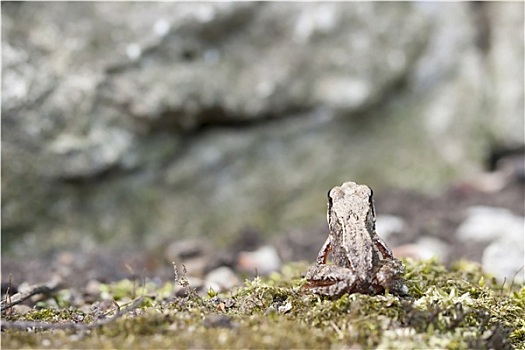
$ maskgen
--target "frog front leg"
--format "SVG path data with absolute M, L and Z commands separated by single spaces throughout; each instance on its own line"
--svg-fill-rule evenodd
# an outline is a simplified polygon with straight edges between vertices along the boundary
M 316 259 L 316 265 L 321 265 L 326 264 L 326 261 L 331 250 L 331 241 L 330 237 L 328 237 L 321 248 Z
M 347 268 L 338 266 L 321 264 L 310 267 L 306 274 L 307 283 L 304 285 L 303 289 L 308 290 L 316 294 L 332 297 L 338 297 L 346 293 L 360 292 L 359 282 L 353 271 Z
M 372 282 L 372 287 L 375 288 L 376 292 L 383 290 L 388 290 L 390 293 L 398 295 L 408 295 L 408 289 L 404 282 L 403 276 L 404 270 L 404 266 L 401 261 L 395 258 L 390 259 L 385 259 L 380 262 L 380 266 L 375 275 L 375 280 L 373 284 Z
M 387 246 L 385 241 L 380 237 L 376 234 L 373 238 L 373 242 L 376 247 L 381 253 L 383 257 L 383 259 L 393 259 L 394 257 L 392 252 L 390 248 Z

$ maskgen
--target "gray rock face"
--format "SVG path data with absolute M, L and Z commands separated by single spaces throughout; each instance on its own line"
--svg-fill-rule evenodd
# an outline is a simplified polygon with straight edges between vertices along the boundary
M 89 247 L 100 240 L 116 242 L 120 245 L 155 244 L 161 239 L 205 234 L 217 240 L 250 226 L 272 234 L 293 226 L 306 226 L 324 217 L 324 192 L 334 184 L 351 179 L 368 183 L 430 188 L 446 182 L 453 174 L 464 174 L 476 168 L 489 139 L 518 142 L 520 137 L 512 125 L 522 123 L 523 68 L 522 4 L 491 4 L 476 8 L 464 3 L 436 5 L 429 4 L 323 3 L 301 4 L 263 3 L 45 3 L 2 3 L 2 235 L 16 247 L 48 248 L 71 244 Z M 490 92 L 494 82 L 501 88 L 496 95 Z M 479 45 L 479 37 L 489 46 Z
M 108 102 L 123 109 L 131 116 L 150 127 L 175 127 L 186 130 L 205 124 L 247 121 L 273 117 L 284 117 L 291 112 L 310 109 L 321 104 L 346 110 L 354 110 L 376 101 L 389 87 L 403 76 L 422 45 L 425 31 L 424 24 L 415 11 L 407 11 L 406 6 L 379 6 L 371 4 L 348 6 L 327 3 L 302 6 L 291 4 L 245 4 L 203 5 L 202 12 L 190 5 L 191 16 L 157 19 L 152 25 L 153 32 L 162 22 L 166 28 L 155 40 L 146 40 L 130 43 L 136 50 L 132 58 L 138 62 L 125 67 L 112 67 L 116 71 L 100 90 Z M 390 27 L 367 19 L 388 16 L 395 24 L 397 32 L 390 31 Z

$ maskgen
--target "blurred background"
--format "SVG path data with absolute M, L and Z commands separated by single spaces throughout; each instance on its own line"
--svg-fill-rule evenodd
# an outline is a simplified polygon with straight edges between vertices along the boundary
M 312 261 L 326 235 L 326 191 L 350 179 L 374 188 L 382 232 L 404 232 L 405 236 L 386 239 L 409 250 L 424 238 L 428 249 L 450 248 L 459 236 L 458 225 L 472 220 L 462 239 L 479 257 L 490 240 L 474 242 L 478 227 L 495 227 L 497 238 L 512 230 L 517 233 L 509 245 L 523 256 L 516 241 L 523 240 L 524 55 L 524 3 L 510 3 L 268 3 L 44 3 L 2 2 L 2 253 L 3 257 L 54 256 L 64 251 L 75 252 L 126 250 L 157 252 L 168 260 L 207 245 L 219 250 L 242 243 L 251 250 L 270 239 L 282 260 L 302 258 Z M 288 253 L 301 245 L 304 255 Z M 469 256 L 469 248 L 455 256 Z M 198 242 L 186 246 L 172 242 Z M 493 216 L 491 224 L 480 220 Z

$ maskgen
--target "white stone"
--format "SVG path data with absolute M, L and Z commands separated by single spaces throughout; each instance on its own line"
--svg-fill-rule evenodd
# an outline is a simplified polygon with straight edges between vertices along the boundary
M 264 275 L 274 271 L 278 271 L 281 267 L 281 260 L 276 250 L 273 246 L 267 245 L 269 246 L 264 246 L 255 251 L 251 252 L 239 252 L 238 265 L 240 270 Z
M 468 215 L 465 221 L 457 228 L 457 236 L 462 241 L 491 242 L 502 237 L 509 236 L 520 237 L 523 241 L 523 230 L 524 218 L 516 216 L 508 209 L 483 206 L 473 206 L 468 209 Z
M 522 239 L 521 245 L 509 240 L 498 240 L 489 245 L 483 252 L 482 261 L 482 265 L 485 272 L 492 274 L 501 282 L 505 281 L 510 284 L 512 281 L 520 283 L 524 281 L 524 259 L 525 253 Z
M 376 218 L 376 230 L 379 236 L 384 239 L 387 240 L 392 234 L 397 233 L 401 233 L 405 226 L 405 222 L 399 217 L 392 215 L 378 215 Z
M 209 272 L 206 276 L 204 284 L 206 291 L 211 287 L 215 292 L 224 290 L 228 290 L 232 288 L 241 284 L 240 280 L 230 268 L 223 266 Z
M 515 215 L 509 210 L 502 208 L 497 208 L 481 206 L 478 206 L 469 208 L 469 214 L 467 218 L 460 226 L 457 231 L 457 235 L 461 240 L 466 241 L 473 240 L 473 241 L 490 243 L 485 249 L 482 256 L 482 264 L 484 271 L 492 274 L 500 281 L 506 280 L 510 282 L 513 278 L 519 282 L 524 280 L 523 270 L 525 251 L 524 245 L 525 217 L 521 216 Z
M 448 253 L 449 245 L 437 238 L 433 237 L 420 237 L 416 243 L 419 249 L 419 253 L 423 259 L 437 258 L 438 260 L 443 261 L 444 256 Z

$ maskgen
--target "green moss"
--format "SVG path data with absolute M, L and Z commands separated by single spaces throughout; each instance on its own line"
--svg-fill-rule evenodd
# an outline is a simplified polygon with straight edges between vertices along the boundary
M 126 281 L 100 286 L 101 294 L 124 302 L 142 294 L 152 296 L 138 308 L 113 322 L 89 331 L 33 331 L 5 330 L 2 336 L 2 348 L 197 348 L 333 348 L 357 346 L 364 348 L 440 348 L 457 349 L 480 348 L 525 348 L 525 287 L 521 285 L 498 284 L 493 278 L 484 274 L 476 264 L 461 261 L 449 270 L 434 261 L 416 262 L 410 260 L 406 262 L 406 278 L 411 296 L 401 298 L 390 294 L 373 296 L 359 294 L 345 295 L 335 301 L 300 292 L 304 281 L 301 277 L 306 268 L 306 264 L 293 264 L 285 266 L 280 274 L 275 273 L 265 278 L 248 279 L 243 286 L 224 293 L 216 293 L 200 296 L 190 288 L 184 297 L 173 296 L 176 289 L 172 283 L 157 287 L 153 284 L 137 287 L 133 282 Z M 62 309 L 50 309 L 34 310 L 23 316 L 14 316 L 20 320 L 40 320 L 48 322 L 63 322 L 82 319 L 87 323 L 97 319 L 90 313 L 85 314 L 73 307 Z

